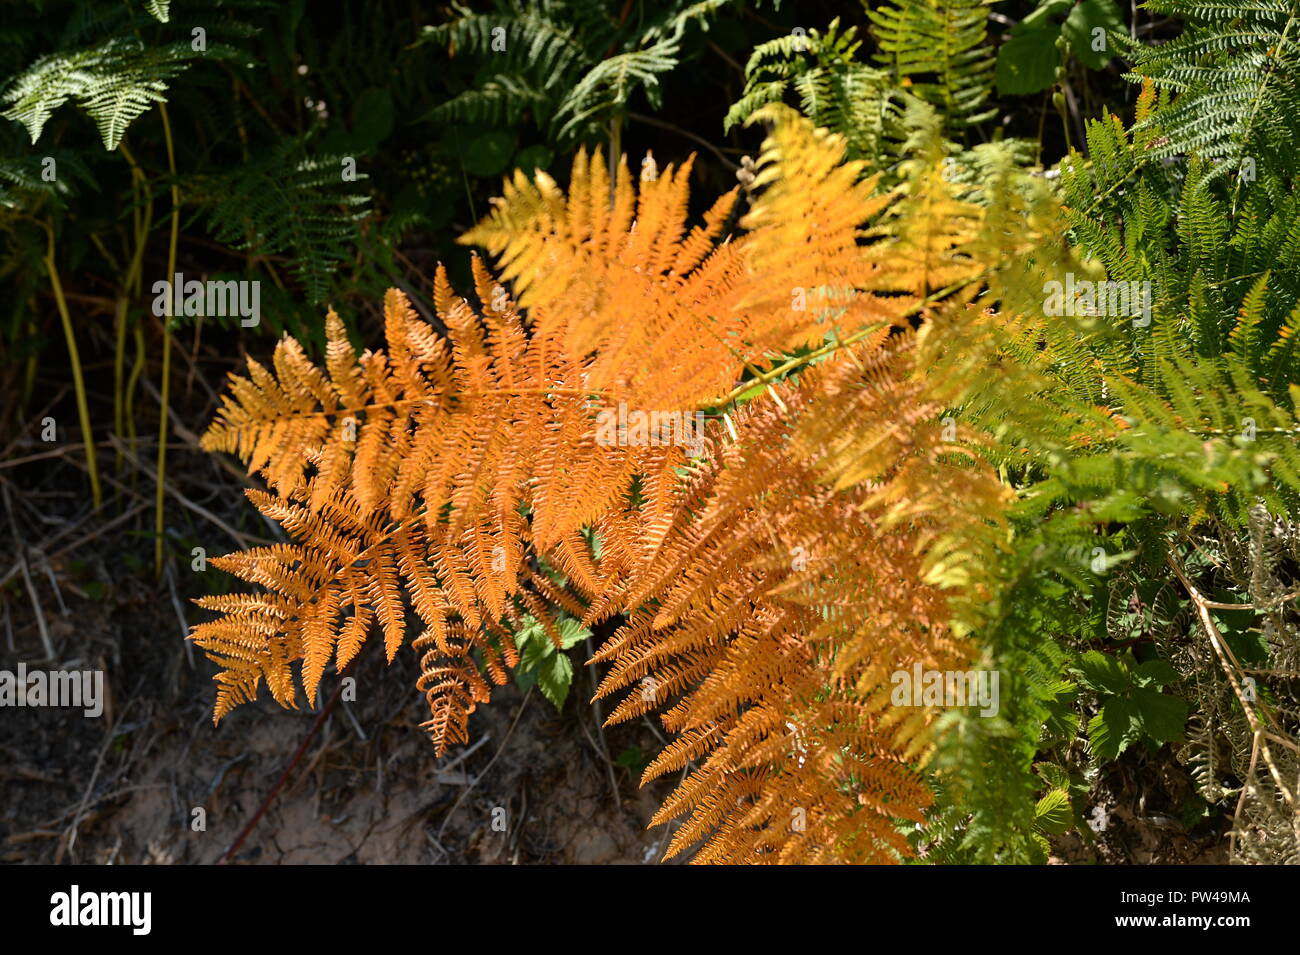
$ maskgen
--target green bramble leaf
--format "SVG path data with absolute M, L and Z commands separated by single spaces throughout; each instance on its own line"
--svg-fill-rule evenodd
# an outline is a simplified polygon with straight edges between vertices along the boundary
M 1167 662 L 1160 659 L 1154 659 L 1140 664 L 1133 670 L 1134 684 L 1139 687 L 1162 687 L 1178 681 L 1178 672 Z
M 1113 0 L 1083 0 L 1074 7 L 1062 28 L 1062 32 L 1070 44 L 1071 52 L 1091 69 L 1102 70 L 1113 56 L 1111 34 L 1125 29 L 1124 17 Z
M 561 645 L 558 649 L 540 621 L 529 614 L 513 637 L 520 652 L 520 661 L 515 673 L 516 684 L 524 691 L 536 686 L 559 712 L 569 694 L 574 672 L 572 662 L 564 652 L 591 636 L 590 630 L 581 626 L 580 621 L 563 615 L 555 622 Z
M 1097 693 L 1121 694 L 1129 687 L 1131 679 L 1127 669 L 1119 658 L 1093 650 L 1084 654 L 1080 659 L 1076 670 L 1083 685 Z
M 1028 31 L 1018 36 L 1013 36 L 998 49 L 995 77 L 998 93 L 1005 95 L 1022 95 L 1035 93 L 1052 86 L 1059 63 L 1059 54 L 1055 44 L 1060 29 L 1054 25 L 1041 29 Z
M 1126 698 L 1115 697 L 1104 704 L 1100 712 L 1089 722 L 1088 731 L 1089 741 L 1094 754 L 1104 760 L 1113 760 L 1140 737 L 1140 719 L 1137 707 Z
M 1144 689 L 1134 691 L 1132 700 L 1141 730 L 1152 739 L 1160 743 L 1178 742 L 1183 738 L 1184 728 L 1189 712 L 1189 704 L 1179 697 Z
M 1035 808 L 1035 825 L 1040 831 L 1050 834 L 1060 834 L 1068 830 L 1073 822 L 1073 813 L 1067 789 L 1055 787 L 1039 800 Z

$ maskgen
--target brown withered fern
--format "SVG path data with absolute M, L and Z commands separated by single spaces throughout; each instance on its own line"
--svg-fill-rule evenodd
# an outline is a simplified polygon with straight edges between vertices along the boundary
M 385 296 L 386 349 L 356 354 L 332 312 L 324 368 L 314 366 L 291 337 L 278 343 L 270 369 L 250 360 L 203 441 L 208 450 L 236 453 L 269 487 L 248 495 L 294 542 L 244 551 L 214 561 L 261 591 L 200 600 L 219 617 L 194 628 L 193 639 L 219 664 L 216 720 L 266 686 L 282 705 L 296 706 L 298 683 L 311 701 L 328 666 L 344 667 L 376 629 L 391 660 L 411 630 L 436 751 L 467 741 L 469 716 L 519 661 L 511 634 L 529 614 L 557 640 L 556 607 L 591 624 L 618 616 L 622 622 L 594 659 L 608 667 L 598 695 L 616 698 L 610 722 L 656 711 L 674 738 L 645 774 L 685 773 L 654 821 L 684 818 L 669 848 L 708 862 L 896 861 L 908 853 L 900 821 L 919 822 L 931 796 L 921 773 L 936 712 L 888 706 L 891 673 L 905 668 L 962 669 L 974 662 L 961 607 L 978 602 L 1002 539 L 1007 492 L 977 452 L 981 438 L 942 420 L 959 391 L 950 378 L 927 375 L 925 338 L 988 319 L 971 301 L 1008 254 L 987 238 L 1002 227 L 945 182 L 940 149 L 918 149 L 902 188 L 884 193 L 844 156 L 843 141 L 774 106 L 759 115 L 773 124 L 759 165 L 756 199 L 733 236 L 721 235 L 738 194 L 723 195 L 696 226 L 687 228 L 688 164 L 632 179 L 624 161 L 611 190 L 602 156 L 577 156 L 567 194 L 545 175 L 516 175 L 488 218 L 464 238 L 496 255 L 498 275 L 474 259 L 477 308 L 454 294 L 440 268 L 432 292 L 444 336 L 417 317 L 400 291 Z M 620 407 L 671 416 L 711 411 L 703 435 L 688 443 L 656 432 L 601 440 L 600 412 Z

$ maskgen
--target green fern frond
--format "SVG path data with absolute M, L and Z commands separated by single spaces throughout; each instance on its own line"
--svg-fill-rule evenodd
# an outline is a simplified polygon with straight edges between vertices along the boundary
M 879 49 L 875 59 L 892 77 L 895 85 L 905 87 L 937 108 L 951 128 L 958 129 L 989 119 L 995 113 L 985 105 L 993 85 L 995 57 L 987 42 L 987 5 L 981 0 L 890 0 L 876 7 L 866 6 Z
M 1300 6 L 1293 0 L 1252 0 L 1248 2 L 1223 2 L 1219 0 L 1149 0 L 1143 6 L 1152 13 L 1180 16 L 1187 24 L 1183 35 L 1157 47 L 1125 42 L 1126 55 L 1134 62 L 1132 79 L 1148 78 L 1160 89 L 1176 94 L 1170 108 L 1159 110 L 1145 122 L 1148 129 L 1160 129 L 1168 139 L 1157 148 L 1158 157 L 1194 152 L 1213 162 L 1216 173 L 1239 170 L 1246 159 L 1258 161 L 1265 147 L 1281 157 L 1293 156 L 1300 145 Z
M 431 110 L 425 119 L 474 123 L 518 122 L 526 110 L 557 144 L 567 145 L 625 111 L 632 96 L 643 91 L 653 109 L 660 103 L 660 78 L 681 63 L 681 43 L 689 28 L 708 29 L 712 17 L 730 4 L 729 0 L 675 1 L 640 11 L 634 22 L 603 5 L 573 0 L 548 0 L 527 4 L 509 0 L 499 0 L 493 13 L 464 15 L 450 22 L 425 28 L 419 42 L 443 47 L 451 58 L 467 57 L 482 68 L 472 87 Z
M 193 199 L 209 208 L 209 221 L 216 239 L 257 255 L 285 254 L 291 258 L 291 268 L 313 303 L 324 299 L 332 273 L 355 249 L 356 224 L 364 215 L 369 196 L 348 188 L 342 176 L 348 156 L 305 157 L 299 143 L 290 140 L 263 161 L 251 163 L 214 182 L 204 183 Z M 357 180 L 365 179 L 365 174 L 356 173 Z
M 15 209 L 25 208 L 32 197 L 43 196 L 52 198 L 61 204 L 74 194 L 80 186 L 93 186 L 93 178 L 82 157 L 74 151 L 54 148 L 45 156 L 14 159 L 0 159 L 0 208 Z M 56 175 L 52 178 L 44 176 L 47 161 Z
M 11 82 L 2 99 L 10 107 L 0 115 L 23 124 L 35 144 L 52 113 L 71 98 L 95 120 L 106 150 L 115 150 L 130 123 L 157 102 L 165 102 L 169 82 L 189 67 L 192 61 L 201 56 L 224 56 L 233 53 L 229 48 L 214 45 L 201 55 L 183 43 L 148 48 L 136 38 L 114 38 L 94 47 L 72 52 L 60 52 L 43 57 Z
M 644 90 L 653 108 L 660 106 L 659 77 L 673 69 L 678 63 L 678 46 L 675 40 L 663 40 L 646 49 L 627 51 L 602 60 L 586 72 L 560 103 L 553 120 L 557 128 L 557 137 L 562 140 L 572 135 L 589 122 L 623 106 L 637 89 Z
M 658 76 L 676 65 L 674 40 L 670 37 L 643 50 L 625 51 L 607 59 L 602 56 L 618 38 L 610 23 L 592 23 L 590 29 L 579 30 L 567 4 L 547 3 L 532 9 L 518 9 L 496 14 L 469 15 L 425 30 L 420 42 L 444 46 L 452 57 L 470 55 L 491 69 L 473 87 L 431 110 L 425 118 L 437 121 L 455 120 L 474 123 L 517 122 L 525 110 L 531 110 L 538 122 L 563 139 L 612 106 L 622 105 L 638 86 L 657 86 Z
M 551 94 L 545 87 L 536 85 L 532 78 L 521 74 L 498 73 L 484 77 L 476 87 L 467 90 L 429 110 L 420 119 L 440 124 L 454 122 L 508 126 L 517 124 L 525 111 L 530 110 L 544 118 L 553 107 Z
M 813 28 L 807 35 L 785 35 L 756 47 L 746 65 L 746 88 L 724 119 L 724 131 L 745 123 L 752 114 L 768 103 L 782 101 L 790 92 L 798 97 L 800 110 L 814 122 L 846 137 L 851 158 L 868 160 L 874 167 L 885 139 L 901 139 L 902 101 L 887 72 L 854 60 L 861 43 L 853 26 L 840 30 L 838 17 L 823 32 Z

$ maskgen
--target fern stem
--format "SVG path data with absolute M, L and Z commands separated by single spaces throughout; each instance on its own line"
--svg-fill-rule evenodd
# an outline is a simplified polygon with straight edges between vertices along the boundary
M 475 222 L 478 218 L 476 212 L 471 188 L 467 172 L 464 166 L 463 157 L 463 153 L 458 132 L 455 136 L 456 150 L 459 167 L 461 172 L 471 216 Z
M 20 406 L 24 408 L 28 405 L 34 386 L 39 360 L 38 350 L 33 349 L 26 362 L 23 388 Z M 34 340 L 39 333 L 35 320 L 29 322 L 29 334 Z
M 739 165 L 727 158 L 725 154 L 717 147 L 704 138 L 671 123 L 657 118 L 636 112 L 627 112 L 627 118 L 640 123 L 672 132 L 697 144 L 708 150 L 730 171 L 734 173 L 740 169 Z
M 1292 28 L 1297 23 L 1297 12 L 1293 6 L 1280 38 L 1275 46 L 1269 52 L 1268 56 L 1278 62 L 1282 62 L 1281 57 L 1282 50 L 1287 44 Z M 1254 127 L 1255 119 L 1262 104 L 1269 84 L 1263 81 L 1259 86 L 1252 103 L 1250 113 L 1243 127 L 1248 137 Z M 1244 182 L 1243 177 L 1238 176 L 1233 192 L 1233 196 L 1231 205 L 1232 215 L 1236 215 L 1241 188 Z
M 131 167 L 133 196 L 144 196 L 143 212 L 138 205 L 133 211 L 134 251 L 125 280 L 124 293 L 128 299 L 141 293 L 143 256 L 153 221 L 153 201 L 148 189 L 146 177 L 123 139 L 119 144 L 119 149 Z M 124 392 L 119 395 L 122 406 L 122 422 L 114 421 L 118 435 L 126 428 L 131 447 L 134 448 L 137 435 L 134 417 L 134 391 L 143 369 L 144 351 L 142 328 L 137 324 L 134 329 L 136 352 L 131 373 L 127 379 Z M 124 324 L 119 330 L 118 348 L 115 354 L 115 376 L 125 363 L 126 326 L 130 324 L 129 311 L 122 316 Z M 120 448 L 117 452 L 118 468 L 122 466 L 123 459 Z M 132 471 L 132 483 L 136 474 Z
M 1042 160 L 1043 146 L 1043 138 L 1045 130 L 1047 109 L 1050 102 L 1050 92 L 1045 91 L 1042 105 L 1040 113 L 1036 142 L 1035 164 L 1041 164 Z
M 622 136 L 622 115 L 616 115 L 610 118 L 610 129 L 608 165 L 608 172 L 610 195 L 609 199 L 611 207 L 614 205 L 616 197 L 617 171 L 622 152 L 621 140 Z
M 442 393 L 437 396 L 453 399 L 464 397 L 538 395 L 562 395 L 592 399 L 605 397 L 608 393 L 601 390 L 555 387 L 539 387 L 529 388 L 508 387 L 500 388 L 465 389 L 450 393 Z M 407 408 L 416 405 L 429 403 L 433 400 L 427 396 L 392 400 L 357 406 L 340 406 L 330 410 L 294 412 L 284 412 L 281 416 L 283 420 L 297 420 L 311 418 L 326 418 L 364 413 L 379 410 L 391 410 Z M 753 385 L 752 379 L 746 385 Z
M 119 294 L 116 304 L 114 335 L 113 379 L 114 385 L 113 432 L 122 436 L 124 429 L 125 401 L 124 387 L 126 330 L 129 298 L 125 288 Z M 123 466 L 123 456 L 119 450 L 115 457 L 115 471 L 120 472 Z
M 163 570 L 165 501 L 165 467 L 169 420 L 169 395 L 171 352 L 171 327 L 173 295 L 169 295 L 167 308 L 163 317 L 163 355 L 160 390 L 160 418 L 157 463 L 156 468 L 157 476 L 155 500 L 155 572 L 160 578 Z M 169 171 L 172 181 L 170 189 L 172 204 L 167 279 L 174 282 L 178 239 L 180 195 L 175 179 L 176 170 L 172 135 L 165 103 L 159 103 L 168 157 Z
M 46 223 L 47 247 L 45 262 L 67 343 L 72 371 L 82 437 L 86 452 L 87 468 L 91 483 L 93 504 L 96 511 L 102 506 L 102 493 L 99 478 L 93 434 L 91 429 L 85 385 L 73 327 L 56 264 L 54 232 L 52 223 Z
M 744 381 L 714 404 L 719 406 L 732 403 L 747 391 L 758 385 L 770 383 L 787 372 L 807 364 L 816 359 L 825 356 L 852 345 L 880 329 L 882 325 L 878 323 L 866 327 L 844 339 L 830 342 L 809 353 L 794 358 L 753 378 Z M 932 294 L 899 315 L 897 321 L 910 318 L 930 305 L 969 284 L 971 280 L 962 280 Z
M 129 322 L 129 299 L 140 292 L 143 255 L 148 235 L 152 225 L 153 207 L 146 186 L 146 178 L 123 140 L 118 147 L 132 169 L 132 195 L 135 200 L 132 211 L 134 250 L 122 283 L 115 332 L 114 375 L 114 433 L 122 435 L 126 424 L 125 420 L 132 403 L 123 386 L 127 329 Z M 121 449 L 116 452 L 116 468 L 120 471 L 124 465 Z M 132 388 L 138 377 L 138 372 L 133 372 L 125 388 Z M 140 208 L 139 198 L 143 193 L 146 198 L 144 209 Z M 135 432 L 132 421 L 132 437 Z
M 260 259 L 259 263 L 267 272 L 279 290 L 284 293 L 288 294 L 288 289 L 269 258 L 264 257 Z
M 847 338 L 828 343 L 809 353 L 799 356 L 743 382 L 714 404 L 719 405 L 731 404 L 746 392 L 759 385 L 771 383 L 786 373 L 807 364 L 816 358 L 823 357 L 857 342 L 883 327 L 881 323 L 877 323 L 860 330 Z
M 1065 140 L 1067 154 L 1073 150 L 1073 145 L 1070 131 L 1069 120 L 1064 103 L 1064 93 L 1059 93 L 1059 101 L 1054 96 L 1054 104 L 1062 123 L 1063 132 Z
M 137 323 L 134 327 L 135 356 L 132 369 L 127 382 L 125 397 L 125 422 L 127 430 L 127 436 L 130 447 L 135 448 L 138 437 L 134 413 L 134 400 L 135 390 L 144 369 L 145 361 L 145 351 L 144 332 L 142 324 Z M 134 486 L 135 470 L 131 474 L 131 481 Z

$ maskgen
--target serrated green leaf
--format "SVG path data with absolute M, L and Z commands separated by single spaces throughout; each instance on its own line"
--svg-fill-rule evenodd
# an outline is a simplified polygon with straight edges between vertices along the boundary
M 1184 728 L 1189 711 L 1189 704 L 1179 697 L 1144 689 L 1134 691 L 1132 702 L 1142 730 L 1150 737 L 1158 742 L 1165 743 L 1177 742 L 1183 738 Z
M 1177 671 L 1166 661 L 1159 659 L 1153 659 L 1137 666 L 1133 672 L 1133 679 L 1135 684 L 1140 687 L 1154 686 L 1161 687 L 1176 682 L 1179 677 Z
M 1113 760 L 1140 736 L 1140 720 L 1137 709 L 1132 702 L 1122 697 L 1115 697 L 1106 702 L 1099 713 L 1089 722 L 1088 731 L 1090 745 L 1095 755 L 1104 760 Z
M 1073 813 L 1068 792 L 1065 788 L 1054 788 L 1041 798 L 1035 806 L 1035 825 L 1040 831 L 1050 834 L 1061 834 L 1071 827 L 1073 820 Z
M 1121 660 L 1111 655 L 1092 650 L 1081 656 L 1076 669 L 1082 684 L 1095 692 L 1114 694 L 1123 693 L 1131 684 L 1131 674 Z
M 558 619 L 557 626 L 560 636 L 561 647 L 566 650 L 571 648 L 591 636 L 591 631 L 581 625 L 579 621 L 573 618 L 565 616 Z
M 1057 789 L 1066 789 L 1069 785 L 1069 775 L 1067 770 L 1055 763 L 1041 762 L 1034 765 L 1035 770 L 1048 786 Z
M 537 668 L 537 685 L 543 694 L 555 707 L 557 711 L 561 710 L 569 692 L 573 677 L 573 665 L 564 653 L 554 653 Z
M 1233 632 L 1224 629 L 1223 635 L 1230 648 L 1239 661 L 1245 664 L 1257 664 L 1262 663 L 1268 659 L 1269 649 L 1267 637 L 1260 628 Z
M 1071 11 L 1062 29 L 1063 34 L 1069 42 L 1072 53 L 1090 68 L 1096 70 L 1103 69 L 1113 56 L 1111 32 L 1124 30 L 1125 24 L 1123 16 L 1113 0 L 1082 0 Z
M 515 672 L 516 683 L 524 691 L 535 684 L 558 710 L 566 700 L 573 677 L 573 665 L 564 652 L 591 636 L 591 631 L 581 626 L 580 622 L 572 617 L 562 616 L 555 622 L 562 649 L 558 649 L 541 623 L 529 614 L 512 636 L 520 652 L 520 660 Z
M 1006 95 L 1021 95 L 1035 93 L 1047 88 L 1054 82 L 1059 61 L 1059 56 L 1055 42 L 1060 29 L 1054 25 L 1038 30 L 1032 30 L 1011 38 L 999 48 L 996 63 L 996 83 L 999 93 Z

